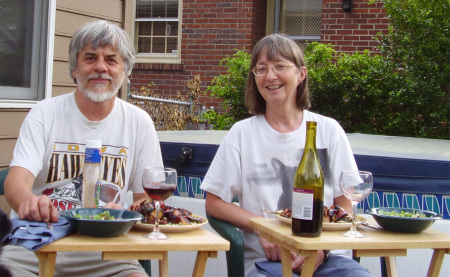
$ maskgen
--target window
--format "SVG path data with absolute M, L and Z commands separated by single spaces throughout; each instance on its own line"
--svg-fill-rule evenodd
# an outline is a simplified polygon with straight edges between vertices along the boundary
M 0 96 L 2 102 L 22 100 L 39 100 L 44 98 L 45 71 L 45 63 L 47 35 L 47 1 L 41 0 L 31 1 L 3 0 L 0 9 Z
M 295 39 L 300 40 L 320 40 L 321 20 L 321 11 L 322 1 L 312 0 L 285 0 L 283 3 L 283 11 L 280 23 L 280 30 Z
M 163 1 L 151 0 L 136 0 L 135 25 L 135 44 L 137 51 L 137 62 L 158 62 L 163 60 L 165 62 L 180 62 L 180 57 L 181 17 L 182 0 L 167 0 Z
M 321 25 L 322 1 L 316 0 L 273 0 L 274 16 L 273 25 L 273 32 L 278 33 L 276 32 L 284 33 L 293 39 L 299 41 L 303 41 L 320 40 Z

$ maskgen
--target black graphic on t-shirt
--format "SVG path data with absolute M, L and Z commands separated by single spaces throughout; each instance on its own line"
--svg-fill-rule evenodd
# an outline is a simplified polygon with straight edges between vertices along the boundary
M 46 182 L 49 187 L 55 187 L 44 190 L 43 194 L 49 196 L 59 211 L 63 211 L 67 209 L 77 208 L 81 207 L 83 184 L 84 145 L 59 142 L 55 144 L 51 159 L 49 161 L 48 171 L 46 177 Z M 100 206 L 109 202 L 119 203 L 121 200 L 120 192 L 127 188 L 126 179 L 126 172 L 128 157 L 126 146 L 102 146 L 102 174 L 100 182 L 99 194 Z
M 276 177 L 280 180 L 282 187 L 282 193 L 279 198 L 277 204 L 277 210 L 281 210 L 287 207 L 292 207 L 292 197 L 294 178 L 297 167 L 287 166 L 280 161 L 280 160 L 276 158 L 272 158 L 271 163 L 275 173 Z M 318 149 L 317 151 L 319 158 L 320 163 L 325 182 L 330 178 L 330 167 L 328 162 L 328 158 L 326 149 Z

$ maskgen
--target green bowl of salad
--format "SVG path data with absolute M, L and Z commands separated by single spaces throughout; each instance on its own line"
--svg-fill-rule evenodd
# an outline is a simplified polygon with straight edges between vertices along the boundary
M 64 211 L 60 213 L 60 216 L 67 218 L 70 223 L 80 234 L 97 237 L 112 237 L 119 236 L 126 233 L 139 221 L 144 217 L 139 213 L 125 210 L 97 208 L 80 208 L 78 209 L 73 209 Z
M 424 210 L 405 208 L 395 208 L 381 207 L 379 208 L 373 208 L 367 211 L 367 213 L 371 214 L 377 223 L 383 228 L 387 230 L 395 232 L 410 233 L 419 233 L 427 229 L 437 220 L 442 219 L 442 216 L 434 212 Z

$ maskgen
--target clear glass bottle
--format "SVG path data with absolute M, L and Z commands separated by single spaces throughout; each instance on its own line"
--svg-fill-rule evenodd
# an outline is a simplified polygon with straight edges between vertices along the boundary
M 83 169 L 83 179 L 82 208 L 88 208 L 99 207 L 99 193 L 100 187 L 101 173 L 102 141 L 98 140 L 87 140 L 86 143 L 85 155 L 85 159 Z
M 320 236 L 322 229 L 323 201 L 324 201 L 324 180 L 316 147 L 316 136 L 317 122 L 306 121 L 306 139 L 304 152 L 302 158 L 295 174 L 294 181 L 292 208 L 292 234 L 297 236 L 310 237 L 315 237 Z

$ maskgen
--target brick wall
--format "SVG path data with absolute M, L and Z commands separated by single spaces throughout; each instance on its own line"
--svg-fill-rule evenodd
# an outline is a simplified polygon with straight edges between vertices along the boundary
M 154 83 L 153 90 L 160 95 L 176 95 L 179 90 L 183 94 L 187 93 L 188 89 L 186 82 L 199 73 L 201 80 L 201 90 L 205 91 L 213 78 L 225 72 L 224 68 L 219 66 L 219 62 L 224 58 L 235 53 L 235 49 L 245 48 L 251 50 L 254 44 L 265 35 L 267 2 L 260 0 L 183 0 L 181 54 L 181 64 L 154 64 L 140 63 L 136 64 L 130 79 L 132 87 L 138 89 L 143 85 Z M 367 49 L 376 52 L 377 43 L 371 39 L 379 32 L 387 29 L 388 21 L 380 3 L 369 5 L 367 0 L 353 0 L 353 9 L 349 14 L 342 9 L 342 0 L 322 0 L 322 27 L 321 42 L 334 44 L 337 51 L 349 52 L 360 51 Z M 200 103 L 208 108 L 213 106 L 217 109 L 220 99 L 211 99 L 208 95 L 200 96 Z
M 387 31 L 389 21 L 386 17 L 385 11 L 382 8 L 382 3 L 368 4 L 368 0 L 352 0 L 352 12 L 345 12 L 342 8 L 342 0 L 323 0 L 322 11 L 322 22 L 321 43 L 331 43 L 338 52 L 352 52 L 361 51 L 368 49 L 372 52 L 378 52 L 377 48 L 378 43 L 372 39 L 381 31 Z
M 265 28 L 266 4 L 258 0 L 183 0 L 183 7 L 181 53 L 182 64 L 136 64 L 130 79 L 132 87 L 138 89 L 143 85 L 154 82 L 153 90 L 160 95 L 176 94 L 178 90 L 184 94 L 189 90 L 185 83 L 195 75 L 200 74 L 202 90 L 204 92 L 213 78 L 225 72 L 224 67 L 219 66 L 220 61 L 224 58 L 235 53 L 235 49 L 245 48 L 250 50 L 255 43 L 265 34 Z M 200 98 L 200 102 L 206 107 L 217 106 L 219 100 L 215 100 L 205 95 Z

